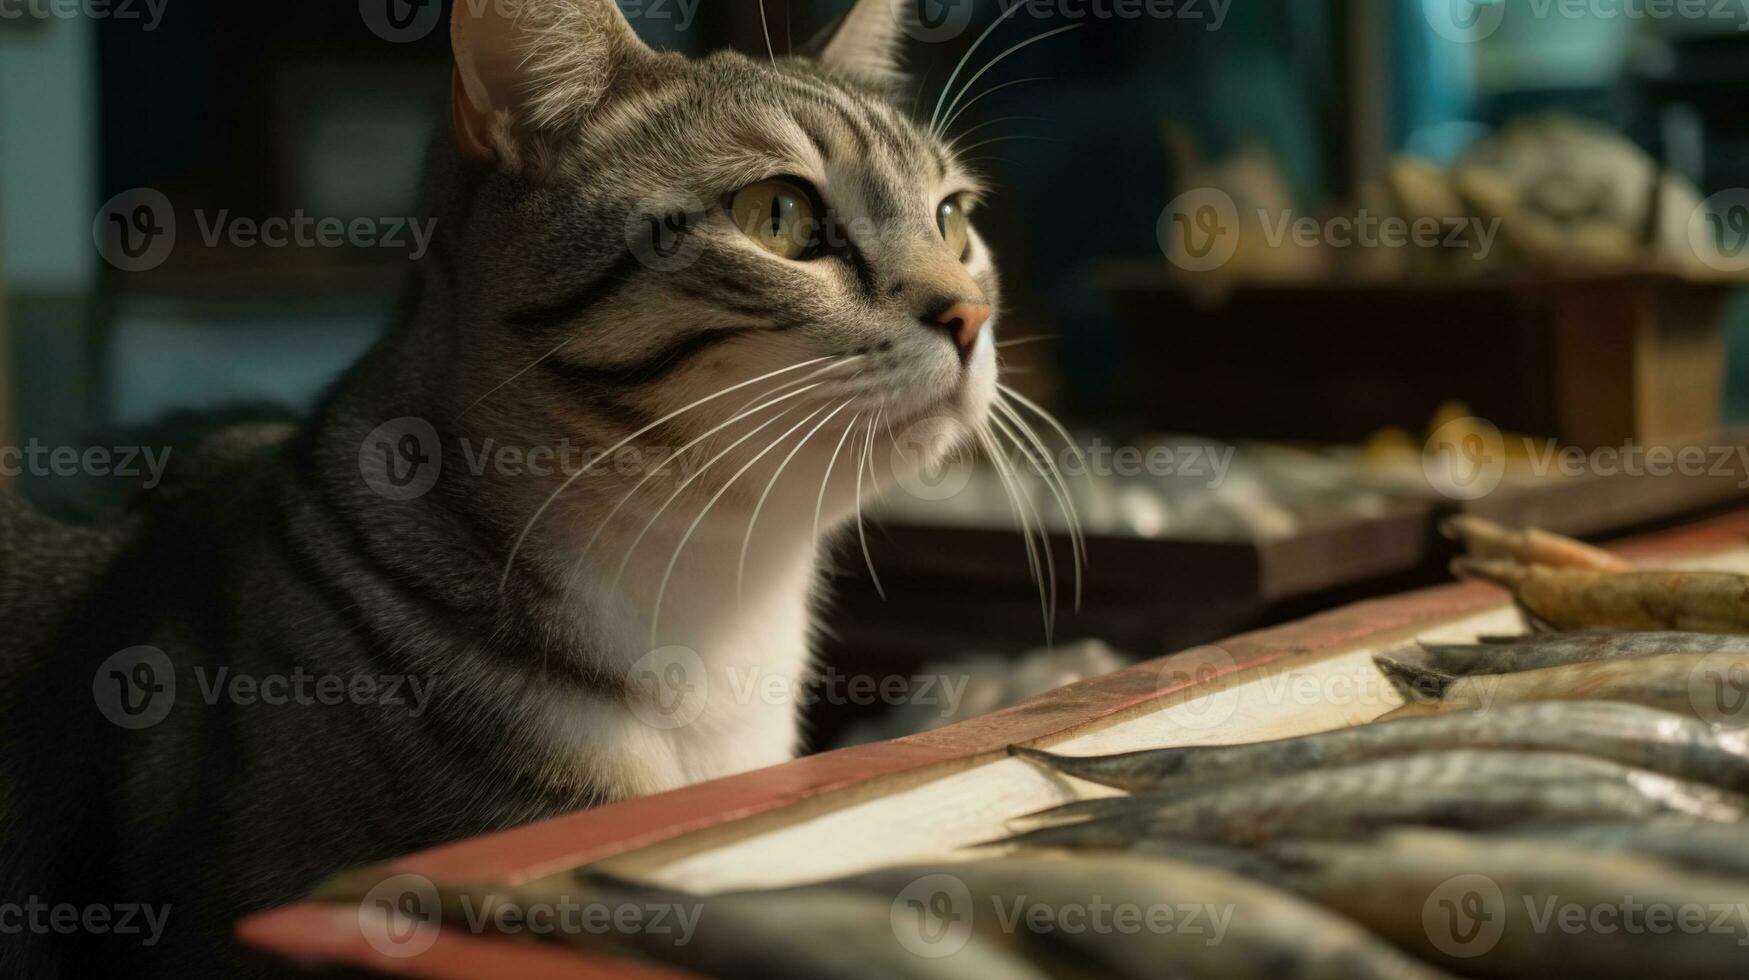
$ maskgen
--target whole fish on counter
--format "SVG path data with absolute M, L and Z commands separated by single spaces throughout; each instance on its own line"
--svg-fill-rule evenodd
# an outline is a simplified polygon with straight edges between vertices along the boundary
M 1046 826 L 990 843 L 1075 848 L 1128 848 L 1143 840 L 1159 838 L 1252 847 L 1293 838 L 1342 840 L 1364 837 L 1388 827 L 1411 825 L 1482 830 L 1626 821 L 1676 813 L 1719 822 L 1740 820 L 1749 804 L 1733 793 L 1594 758 L 1563 753 L 1459 750 L 1412 755 L 1255 781 L 1221 784 L 1180 794 L 1170 790 L 1125 797 L 1080 801 L 1022 818 L 1037 821 L 1083 821 Z
M 1614 572 L 1520 564 L 1500 559 L 1459 558 L 1452 565 L 1457 577 L 1482 579 L 1506 588 L 1533 622 L 1556 630 L 1683 631 L 1722 634 L 1749 634 L 1749 577 L 1729 573 L 1675 570 Z
M 964 889 L 956 907 L 944 909 L 979 931 L 1020 932 L 1073 952 L 1091 975 L 1153 980 L 1160 977 L 1358 980 L 1446 976 L 1441 971 L 1417 962 L 1343 918 L 1279 890 L 1218 870 L 1164 857 L 1128 854 L 1046 855 L 1028 853 L 958 865 L 884 869 L 823 885 L 830 890 L 868 891 L 891 903 L 909 895 L 927 902 L 926 892 Z M 1102 906 L 1110 910 L 1111 922 L 1085 921 Z M 1128 927 L 1112 927 L 1120 909 L 1133 920 Z
M 1272 852 L 1282 868 L 1275 882 L 1344 915 L 1400 946 L 1468 977 L 1741 977 L 1749 967 L 1749 883 L 1686 872 L 1636 855 L 1597 852 L 1551 840 L 1516 842 L 1430 831 L 1400 831 L 1365 845 L 1307 843 L 1285 845 Z
M 1047 980 L 1051 975 L 988 934 L 968 935 L 949 958 L 922 956 L 903 943 L 893 927 L 893 901 L 860 891 L 822 886 L 809 889 L 699 896 L 591 875 L 586 869 L 516 886 L 438 886 L 435 898 L 441 908 L 437 928 L 516 939 L 536 938 L 601 955 L 637 956 L 706 976 L 742 980 L 784 977 L 835 980 L 951 980 L 971 976 L 1016 980 Z M 344 875 L 321 888 L 314 897 L 327 903 L 368 905 L 385 876 L 369 871 Z
M 1287 739 L 1244 744 L 1157 749 L 1098 757 L 1069 757 L 1017 746 L 1009 752 L 1050 770 L 1126 791 L 1179 790 L 1211 783 L 1278 776 L 1415 753 L 1455 749 L 1503 749 L 1576 753 L 1740 792 L 1749 792 L 1749 731 L 1721 731 L 1702 721 L 1636 705 L 1611 702 L 1555 702 L 1511 705 L 1494 710 L 1405 719 Z
M 1508 674 L 1458 677 L 1410 663 L 1379 656 L 1376 664 L 1409 703 L 1383 717 L 1388 720 L 1440 712 L 1488 709 L 1513 703 L 1568 700 L 1615 701 L 1638 704 L 1696 718 L 1714 724 L 1749 725 L 1749 654 L 1684 654 L 1579 663 Z
M 1634 571 L 1632 563 L 1607 551 L 1570 538 L 1533 528 L 1513 530 L 1486 519 L 1468 515 L 1447 518 L 1439 528 L 1448 539 L 1465 542 L 1471 555 L 1486 559 L 1503 559 L 1522 564 L 1607 572 Z
M 1512 838 L 1556 840 L 1567 846 L 1605 852 L 1632 853 L 1680 866 L 1690 871 L 1749 880 L 1749 826 L 1667 817 L 1636 823 L 1615 823 L 1566 827 L 1544 833 L 1512 834 Z
M 1749 653 L 1749 638 L 1737 635 L 1673 632 L 1634 632 L 1547 633 L 1507 638 L 1485 638 L 1478 644 L 1420 644 L 1418 648 L 1391 655 L 1394 659 L 1423 666 L 1454 676 L 1513 673 L 1589 662 L 1680 654 Z

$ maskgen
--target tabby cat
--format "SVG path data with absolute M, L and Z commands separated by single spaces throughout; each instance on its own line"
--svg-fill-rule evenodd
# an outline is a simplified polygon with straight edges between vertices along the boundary
M 457 0 L 452 122 L 433 144 L 421 211 L 437 224 L 433 249 L 414 269 L 390 331 L 298 428 L 231 432 L 184 460 L 121 521 L 90 529 L 54 524 L 0 493 L 0 705 L 7 729 L 0 755 L 4 901 L 79 908 L 139 905 L 168 910 L 162 938 L 45 928 L 0 941 L 0 975 L 230 976 L 268 969 L 226 940 L 240 915 L 296 898 L 329 873 L 583 807 L 782 762 L 799 748 L 796 707 L 758 692 L 792 688 L 809 666 L 823 544 L 880 485 L 987 430 L 998 397 L 993 255 L 967 220 L 980 188 L 944 137 L 900 106 L 899 40 L 889 0 L 863 0 L 808 53 L 771 59 L 724 52 L 695 60 L 646 48 L 611 0 Z

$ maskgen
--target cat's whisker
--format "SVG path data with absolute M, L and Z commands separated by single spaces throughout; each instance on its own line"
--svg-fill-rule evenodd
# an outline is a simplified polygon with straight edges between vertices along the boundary
M 595 542 L 601 540 L 603 533 L 631 500 L 636 499 L 638 494 L 651 479 L 655 479 L 671 464 L 699 446 L 719 432 L 753 415 L 758 415 L 763 411 L 795 397 L 800 397 L 823 384 L 827 381 L 818 381 L 809 387 L 777 397 L 772 397 L 755 408 L 744 407 L 729 417 L 727 422 L 721 422 L 672 453 L 645 473 L 643 478 L 638 480 L 636 485 L 631 487 L 599 523 L 595 524 L 595 534 L 589 535 L 589 541 L 585 541 L 572 564 L 572 575 L 579 568 L 595 546 Z M 810 376 L 816 376 L 820 373 L 803 375 L 803 381 Z M 781 390 L 788 385 L 781 385 L 774 390 Z M 772 392 L 766 392 L 761 398 L 768 397 Z
M 1055 500 L 1068 525 L 1074 578 L 1075 599 L 1074 610 L 1080 612 L 1083 592 L 1083 570 L 1087 563 L 1084 534 L 1065 480 L 1041 439 L 1012 408 L 998 401 L 996 405 L 998 414 L 992 417 L 992 422 L 1006 434 L 1020 452 L 1025 455 Z M 1022 444 L 1023 438 L 1032 446 L 1030 451 Z M 1003 423 L 1003 416 L 1007 417 L 1009 423 Z
M 1032 142 L 1063 143 L 1062 140 L 1051 137 L 1020 135 L 1008 135 L 981 141 L 963 149 L 955 149 L 955 153 L 969 152 L 983 147 L 1005 142 L 1025 141 Z
M 1041 33 L 1010 47 L 992 59 L 963 86 L 948 107 L 948 113 L 952 114 L 955 108 L 968 91 L 987 73 L 1007 58 L 1025 48 L 1054 36 L 1078 29 L 1085 25 L 1078 23 L 1055 28 Z
M 867 568 L 877 593 L 886 602 L 886 594 L 876 571 L 868 545 L 862 505 L 863 493 L 863 478 L 865 467 L 872 472 L 873 467 L 872 452 L 874 431 L 880 419 L 886 414 L 882 409 L 877 415 L 871 416 L 866 427 L 867 433 L 863 449 L 859 458 L 856 473 L 856 491 L 855 495 L 856 521 L 859 539 Z
M 792 405 L 777 415 L 763 422 L 714 455 L 698 470 L 687 476 L 675 490 L 658 507 L 628 546 L 614 577 L 612 591 L 617 592 L 636 550 L 659 522 L 664 513 L 699 479 L 719 462 L 760 432 L 786 417 L 802 406 Z M 797 392 L 782 397 L 786 400 L 806 392 Z
M 768 51 L 768 58 L 775 65 L 775 55 L 765 9 L 765 0 L 759 0 L 758 5 L 761 23 L 765 41 Z
M 985 42 L 1002 24 L 1021 10 L 1024 5 L 1016 3 L 993 22 L 964 54 L 945 83 L 930 121 L 930 133 L 934 136 L 939 136 L 938 124 L 943 116 L 943 108 L 955 82 L 970 60 Z
M 655 595 L 651 613 L 650 645 L 653 649 L 658 642 L 661 607 L 668 587 L 688 542 L 715 506 L 744 475 L 792 435 L 825 410 L 824 405 L 811 413 L 775 439 L 751 458 L 716 490 L 681 536 L 664 571 Z
M 1009 456 L 1006 460 L 1013 481 L 1036 530 L 1041 551 L 1041 560 L 1045 570 L 1046 600 L 1045 628 L 1047 645 L 1052 642 L 1059 603 L 1058 576 L 1050 529 L 1046 524 L 1029 485 L 1031 481 L 1021 473 Z M 1004 436 L 1012 443 L 1015 450 L 1023 455 L 1028 455 L 1027 451 L 1006 427 L 995 426 L 991 431 L 999 446 Z M 992 422 L 1000 422 L 993 415 Z
M 536 510 L 517 537 L 508 555 L 499 586 L 500 592 L 506 588 L 516 558 L 530 533 L 554 502 L 574 484 L 603 460 L 608 458 L 637 439 L 683 415 L 728 394 L 785 374 L 836 359 L 834 355 L 827 355 L 782 368 L 733 385 L 701 398 L 639 429 L 602 453 L 595 462 L 581 468 L 565 480 Z
M 822 480 L 814 514 L 812 539 L 817 542 L 820 538 L 820 527 L 824 501 L 836 462 L 863 413 L 859 411 L 852 416 L 831 457 Z
M 1001 395 L 1027 409 L 1036 415 L 1062 439 L 1075 456 L 1085 479 L 1091 488 L 1095 485 L 1092 468 L 1077 442 L 1062 423 L 1050 412 L 1012 387 L 998 382 L 996 388 Z
M 1078 560 L 1085 564 L 1084 533 L 1065 477 L 1060 466 L 1040 435 L 1014 407 L 999 398 L 993 405 L 999 417 L 995 420 L 1007 419 L 1006 427 L 1019 431 L 1037 454 L 1034 467 L 1056 495 L 1070 528 L 1072 539 L 1077 544 Z
M 1056 340 L 1060 338 L 1056 335 L 1045 334 L 998 342 L 994 345 L 997 349 L 1001 349 Z
M 461 413 L 465 417 L 494 394 L 518 380 L 558 353 L 575 340 L 575 336 L 567 336 L 564 340 L 523 368 L 491 388 L 470 404 Z
M 818 382 L 799 391 L 793 391 L 779 397 L 773 397 L 775 393 L 802 381 L 806 381 L 840 365 L 833 364 L 804 376 L 797 382 L 788 382 L 762 394 L 752 401 L 766 400 L 756 407 L 749 407 L 753 402 L 746 403 L 728 419 L 691 440 L 652 468 L 623 496 L 597 525 L 596 529 L 580 551 L 572 566 L 573 572 L 580 566 L 607 528 L 628 503 L 632 501 L 647 484 L 684 456 L 720 432 L 751 416 L 822 386 L 826 382 Z
M 982 92 L 962 105 L 941 125 L 938 137 L 951 132 L 954 122 L 975 104 L 985 98 L 1007 88 L 1035 81 L 1053 80 L 1045 76 L 1036 76 L 1011 81 L 996 85 Z
M 954 148 L 959 141 L 981 130 L 1007 122 L 1022 121 L 1046 121 L 1044 117 L 1032 116 L 1008 116 L 984 121 L 969 128 L 952 139 L 948 141 L 950 149 Z
M 1032 524 L 1029 517 L 1031 509 L 1007 460 L 990 427 L 986 425 L 978 430 L 979 441 L 988 456 L 1008 497 L 1021 531 L 1032 577 L 1039 587 L 1041 606 L 1047 637 L 1052 633 L 1051 606 L 1051 590 L 1047 589 L 1047 573 L 1042 562 L 1038 545 L 1034 541 Z M 1049 574 L 1054 575 L 1054 568 Z
M 737 565 L 736 586 L 737 609 L 741 609 L 744 604 L 744 575 L 751 543 L 759 518 L 768 499 L 785 470 L 812 438 L 836 416 L 851 404 L 852 399 L 845 399 L 804 436 L 781 462 L 762 492 L 750 517 Z

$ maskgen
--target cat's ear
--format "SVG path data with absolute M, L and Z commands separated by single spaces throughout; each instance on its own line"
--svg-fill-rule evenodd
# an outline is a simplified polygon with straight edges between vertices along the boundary
M 803 53 L 810 55 L 822 66 L 884 87 L 897 86 L 905 81 L 901 58 L 901 48 L 904 37 L 898 14 L 905 5 L 894 0 L 859 0 L 846 16 L 813 39 Z
M 597 108 L 608 95 L 612 80 L 632 63 L 654 55 L 637 36 L 614 0 L 455 0 L 450 26 L 455 65 L 452 94 L 456 144 L 465 157 L 482 162 L 515 158 L 518 143 L 541 132 L 576 125 Z

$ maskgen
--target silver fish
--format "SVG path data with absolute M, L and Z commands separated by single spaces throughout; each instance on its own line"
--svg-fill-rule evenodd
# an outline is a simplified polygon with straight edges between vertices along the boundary
M 1749 725 L 1749 653 L 1724 652 L 1709 654 L 1684 654 L 1579 663 L 1509 674 L 1457 677 L 1417 665 L 1382 657 L 1376 659 L 1379 668 L 1410 703 L 1384 716 L 1393 719 L 1447 711 L 1479 709 L 1519 702 L 1576 700 L 1615 701 L 1639 704 L 1697 718 L 1717 725 Z
M 1419 752 L 1460 748 L 1533 750 L 1577 753 L 1741 792 L 1749 792 L 1749 731 L 1721 731 L 1702 721 L 1636 705 L 1611 702 L 1551 702 L 1513 705 L 1486 712 L 1468 712 L 1393 721 L 1294 738 L 1236 745 L 1169 748 L 1097 757 L 1070 757 L 1014 746 L 1011 753 L 1054 771 L 1131 792 L 1174 789 L 1240 779 L 1256 779 Z
M 1294 844 L 1277 849 L 1288 870 L 1280 882 L 1433 962 L 1475 977 L 1742 977 L 1749 964 L 1749 883 L 1687 873 L 1658 862 L 1623 854 L 1604 854 L 1554 841 L 1512 842 L 1440 832 L 1407 831 L 1390 834 L 1368 845 Z
M 1676 654 L 1749 653 L 1749 638 L 1731 635 L 1671 632 L 1622 633 L 1618 632 L 1592 632 L 1573 634 L 1548 634 L 1508 638 L 1487 638 L 1480 644 L 1420 644 L 1420 648 L 1392 657 L 1455 676 L 1510 673 L 1588 662 Z
M 1090 817 L 1086 822 L 1048 826 L 997 842 L 1085 848 L 1129 847 L 1141 840 L 1161 838 L 1250 847 L 1290 838 L 1341 839 L 1363 837 L 1390 826 L 1411 825 L 1485 829 L 1633 820 L 1674 813 L 1719 821 L 1739 820 L 1749 805 L 1735 794 L 1602 760 L 1561 753 L 1459 750 L 1400 757 L 1246 783 L 1221 785 L 1178 799 L 1170 792 L 1073 803 L 1034 816 L 1048 821 Z
M 1561 828 L 1544 834 L 1511 835 L 1515 838 L 1554 839 L 1564 845 L 1603 852 L 1633 853 L 1667 862 L 1694 872 L 1749 879 L 1749 828 L 1741 824 L 1728 824 L 1679 818 L 1661 818 L 1643 822 L 1588 825 Z
M 1216 869 L 1156 856 L 1097 854 L 1074 856 L 1027 854 L 957 865 L 885 869 L 822 885 L 830 891 L 865 890 L 898 907 L 907 899 L 934 899 L 950 917 L 981 932 L 1023 936 L 1072 952 L 1081 968 L 1094 975 L 1153 980 L 1158 977 L 1329 980 L 1439 977 L 1445 974 L 1419 963 L 1341 918 L 1287 893 Z M 943 891 L 958 895 L 950 901 L 940 901 Z

